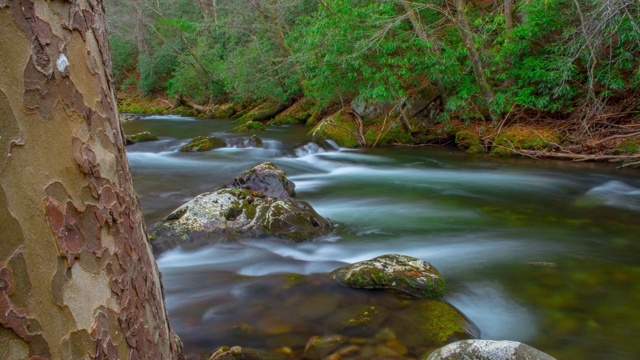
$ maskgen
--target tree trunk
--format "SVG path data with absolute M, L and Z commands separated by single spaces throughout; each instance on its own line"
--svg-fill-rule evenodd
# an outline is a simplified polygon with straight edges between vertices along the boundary
M 455 0 L 459 32 L 462 38 L 465 47 L 469 56 L 478 86 L 482 95 L 486 102 L 491 117 L 493 121 L 499 120 L 500 116 L 497 112 L 493 110 L 491 104 L 494 97 L 493 93 L 486 79 L 482 63 L 479 54 L 475 48 L 475 44 L 465 11 L 466 9 L 466 5 L 464 0 Z
M 410 3 L 404 0 L 399 1 L 407 13 L 413 28 L 417 35 L 420 40 L 425 43 L 429 43 L 429 39 L 427 34 L 414 11 Z M 446 97 L 444 85 L 439 77 L 435 79 L 436 86 L 437 86 L 440 93 L 441 107 L 443 110 L 446 105 Z M 406 115 L 403 117 L 406 118 Z
M 159 272 L 151 251 L 138 199 L 133 189 L 119 125 L 111 75 L 111 65 L 102 1 L 0 1 L 0 68 L 3 72 L 0 83 L 0 359 L 174 359 L 180 356 L 178 342 L 169 324 Z
M 513 28 L 513 12 L 514 0 L 504 0 L 504 11 L 505 27 L 508 32 L 510 32 Z

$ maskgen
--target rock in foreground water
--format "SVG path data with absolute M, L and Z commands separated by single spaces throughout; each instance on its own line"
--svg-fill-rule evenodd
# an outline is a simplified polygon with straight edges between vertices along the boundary
M 417 297 L 425 297 L 435 299 L 441 298 L 445 290 L 445 282 L 437 269 L 430 264 L 420 259 L 398 254 L 391 254 L 378 257 L 339 268 L 331 272 L 332 279 L 343 285 L 354 288 L 371 289 L 396 289 L 410 294 Z
M 555 360 L 555 358 L 528 345 L 518 342 L 510 341 L 472 340 L 464 340 L 449 344 L 436 350 L 428 356 L 427 360 L 529 360 Z

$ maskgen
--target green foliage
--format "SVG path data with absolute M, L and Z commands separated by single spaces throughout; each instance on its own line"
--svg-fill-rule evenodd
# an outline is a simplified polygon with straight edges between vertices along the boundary
M 114 80 L 117 84 L 127 85 L 126 81 L 136 72 L 137 47 L 132 41 L 116 36 L 112 36 L 109 40 L 110 45 Z
M 320 109 L 336 104 L 345 105 L 355 98 L 368 102 L 399 104 L 411 93 L 428 83 L 435 84 L 444 91 L 446 102 L 440 120 L 459 118 L 466 122 L 487 118 L 490 113 L 507 115 L 512 111 L 532 110 L 562 117 L 577 108 L 591 104 L 617 102 L 640 95 L 640 32 L 636 14 L 640 13 L 640 3 L 614 0 L 579 0 L 581 17 L 573 0 L 533 1 L 516 2 L 513 29 L 506 30 L 501 2 L 466 2 L 466 12 L 474 44 L 494 98 L 489 101 L 480 91 L 468 48 L 464 45 L 457 14 L 451 14 L 444 1 L 417 2 L 342 0 L 325 1 L 303 0 L 278 0 L 259 2 L 247 0 L 220 1 L 214 16 L 198 7 L 198 2 L 159 0 L 154 8 L 142 9 L 139 19 L 123 15 L 111 21 L 116 33 L 110 39 L 113 52 L 114 77 L 118 86 L 137 79 L 139 89 L 146 94 L 162 91 L 174 96 L 180 94 L 201 103 L 271 99 L 281 103 L 304 97 L 314 101 Z M 405 7 L 410 6 L 420 25 L 416 30 Z M 116 1 L 121 7 L 131 6 L 131 12 L 139 10 L 126 2 Z M 130 29 L 141 29 L 135 41 Z M 317 123 L 319 116 L 310 116 L 309 123 Z M 131 20 L 143 23 L 123 24 Z
M 195 38 L 196 45 L 191 49 L 191 53 L 180 57 L 170 79 L 166 82 L 167 93 L 172 96 L 182 95 L 198 103 L 206 103 L 212 100 L 217 101 L 225 100 L 227 96 L 227 87 L 223 79 L 224 69 L 224 55 L 226 50 L 224 44 L 224 35 L 207 29 L 189 28 L 194 31 L 188 35 Z

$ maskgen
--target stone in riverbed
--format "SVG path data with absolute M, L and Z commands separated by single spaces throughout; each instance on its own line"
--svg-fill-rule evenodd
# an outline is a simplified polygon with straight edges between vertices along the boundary
M 125 136 L 126 144 L 126 145 L 130 145 L 135 144 L 141 142 L 156 141 L 160 139 L 155 135 L 147 131 L 144 132 L 138 133 Z
M 244 189 L 254 191 L 263 195 L 271 197 L 284 199 L 292 197 L 295 197 L 295 185 L 292 181 L 288 180 L 285 173 L 272 163 L 265 162 L 256 166 L 252 169 L 238 176 L 231 182 L 223 186 L 226 188 L 233 188 Z
M 464 340 L 449 344 L 433 352 L 428 356 L 427 360 L 525 360 L 555 360 L 555 358 L 528 345 L 518 342 L 510 341 L 472 340 Z
M 226 147 L 226 144 L 224 140 L 220 138 L 215 136 L 209 137 L 201 136 L 196 137 L 188 143 L 182 146 L 179 150 L 181 152 L 196 152 L 207 151 L 219 148 Z
M 378 257 L 339 268 L 331 272 L 332 278 L 337 282 L 347 287 L 367 289 L 396 289 L 410 294 L 417 297 L 425 297 L 435 299 L 441 298 L 445 290 L 445 282 L 437 269 L 430 264 L 420 259 L 398 254 L 391 254 Z

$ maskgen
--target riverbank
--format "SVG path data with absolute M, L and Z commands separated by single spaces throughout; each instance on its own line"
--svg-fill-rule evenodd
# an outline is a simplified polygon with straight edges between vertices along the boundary
M 595 126 L 576 119 L 555 119 L 539 114 L 512 113 L 505 116 L 500 122 L 478 121 L 465 121 L 455 118 L 440 122 L 435 119 L 439 109 L 434 99 L 425 98 L 424 94 L 416 94 L 408 100 L 405 108 L 399 109 L 389 104 L 366 104 L 350 103 L 319 108 L 310 100 L 303 98 L 284 104 L 275 103 L 271 101 L 250 101 L 202 106 L 181 97 L 174 99 L 162 96 L 151 99 L 120 93 L 118 99 L 120 114 L 154 114 L 190 116 L 202 119 L 219 119 L 232 118 L 238 125 L 234 130 L 240 132 L 254 132 L 264 130 L 265 125 L 305 124 L 314 140 L 331 140 L 344 147 L 416 146 L 431 145 L 456 146 L 475 156 L 486 156 L 545 158 L 574 161 L 618 162 L 621 167 L 640 167 L 640 119 L 629 116 L 618 116 Z

